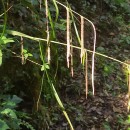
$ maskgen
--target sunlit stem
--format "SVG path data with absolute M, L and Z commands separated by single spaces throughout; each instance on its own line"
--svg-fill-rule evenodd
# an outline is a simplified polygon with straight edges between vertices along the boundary
M 86 52 L 85 65 L 85 80 L 86 92 L 86 98 L 87 100 L 88 90 L 88 59 L 87 50 Z
M 84 50 L 84 19 L 82 15 L 81 17 L 81 63 L 83 63 Z
M 128 81 L 128 111 L 129 113 L 130 105 L 130 65 L 128 65 L 127 67 L 128 79 L 127 83 Z
M 67 66 L 69 69 L 69 65 L 70 51 L 70 21 L 69 8 L 66 8 L 67 14 Z
M 46 26 L 47 40 L 47 46 L 48 60 L 49 65 L 50 63 L 51 58 L 50 55 L 50 40 L 48 39 L 50 39 L 49 26 L 49 18 L 48 14 L 49 14 L 48 4 L 48 0 L 45 0 L 46 14 L 46 20 L 47 18 Z
M 21 58 L 22 56 L 21 60 L 22 66 L 24 63 L 24 58 L 23 45 L 23 37 L 21 37 Z

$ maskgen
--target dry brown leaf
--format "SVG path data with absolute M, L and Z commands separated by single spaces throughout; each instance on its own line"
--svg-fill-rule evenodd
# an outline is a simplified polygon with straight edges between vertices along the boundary
M 122 113 L 121 109 L 116 107 L 113 105 L 113 111 L 118 113 Z
M 79 125 L 78 125 L 75 130 L 83 130 L 81 126 Z
M 96 111 L 97 107 L 92 107 L 86 112 L 89 112 Z
M 109 35 L 114 36 L 116 34 L 112 32 L 110 33 L 109 34 Z
M 90 129 L 92 130 L 96 130 L 94 126 L 93 128 Z
M 104 103 L 104 100 L 100 98 L 98 98 L 98 102 L 103 103 Z

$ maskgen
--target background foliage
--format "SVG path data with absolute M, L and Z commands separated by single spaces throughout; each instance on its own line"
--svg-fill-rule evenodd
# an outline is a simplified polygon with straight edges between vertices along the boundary
M 45 41 L 29 40 L 34 37 L 45 38 L 47 37 L 46 29 L 47 17 L 46 19 L 45 1 L 31 0 L 19 0 L 11 1 L 0 1 L 0 59 L 0 103 L 1 101 L 0 110 L 0 129 L 4 130 L 9 129 L 34 129 L 38 130 L 42 129 L 46 130 L 53 129 L 69 129 L 69 126 L 61 112 L 67 110 L 68 113 L 75 129 L 79 130 L 82 129 L 104 129 L 108 130 L 113 129 L 129 129 L 129 116 L 125 109 L 126 105 L 123 109 L 121 106 L 127 99 L 122 97 L 122 94 L 126 94 L 127 90 L 127 86 L 122 66 L 117 63 L 100 56 L 96 55 L 95 62 L 96 62 L 95 69 L 96 99 L 93 99 L 91 89 L 89 89 L 88 96 L 88 100 L 86 101 L 85 96 L 84 68 L 80 63 L 80 59 L 79 57 L 80 53 L 78 50 L 74 50 L 74 72 L 75 76 L 71 78 L 69 69 L 67 69 L 66 58 L 66 48 L 61 45 L 55 44 L 51 44 L 51 64 L 47 63 L 47 46 Z M 126 0 L 78 0 L 74 1 L 68 0 L 68 2 L 73 9 L 82 15 L 92 20 L 96 27 L 97 34 L 97 44 L 96 51 L 113 57 L 123 61 L 129 61 L 130 53 L 129 54 L 130 38 L 130 2 Z M 53 40 L 62 42 L 66 42 L 66 9 L 58 5 L 59 15 L 55 4 L 55 0 L 51 1 L 48 1 L 49 5 L 49 25 L 50 40 Z M 93 46 L 92 43 L 93 37 L 91 28 L 87 22 L 85 24 L 85 48 L 92 50 Z M 88 79 L 91 80 L 91 54 L 88 54 Z M 24 33 L 31 37 L 30 39 L 24 38 L 23 34 L 11 35 L 10 30 Z M 80 26 L 79 17 L 74 16 L 74 20 L 76 23 L 77 29 L 80 30 Z M 56 95 L 58 103 L 61 103 L 59 97 L 64 101 L 65 108 L 56 104 L 55 97 Z M 73 44 L 78 46 L 77 36 L 73 35 L 71 40 L 75 43 Z M 76 33 L 72 26 L 72 34 Z M 64 4 L 67 5 L 66 1 L 60 1 Z M 91 86 L 91 82 L 89 82 L 89 86 Z M 115 106 L 114 102 L 118 102 Z M 109 109 L 105 106 L 109 105 Z M 74 22 L 71 19 L 71 24 Z M 23 50 L 21 49 L 23 43 Z M 129 74 L 125 71 L 127 76 Z M 98 125 L 100 119 L 100 126 Z M 121 104 L 122 99 L 124 102 Z M 113 114 L 110 110 L 114 111 Z

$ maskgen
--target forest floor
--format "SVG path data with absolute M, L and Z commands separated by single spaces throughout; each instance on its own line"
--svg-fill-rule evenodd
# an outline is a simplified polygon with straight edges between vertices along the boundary
M 112 94 L 105 92 L 107 91 L 101 92 L 102 91 L 97 91 L 95 96 L 93 97 L 88 97 L 87 101 L 83 96 L 78 100 L 77 99 L 77 103 L 83 107 L 83 111 L 82 115 L 84 119 L 84 122 L 80 124 L 80 123 L 76 126 L 76 130 L 126 130 L 127 126 L 128 127 L 125 123 L 126 123 L 125 121 L 127 117 L 127 101 L 126 96 L 127 95 L 123 94 L 117 97 L 112 95 Z
M 92 93 L 91 76 L 90 72 L 88 77 L 89 81 L 88 92 L 87 100 L 86 98 L 85 81 L 85 77 L 83 73 L 81 72 L 83 71 L 81 66 L 75 69 L 73 78 L 69 78 L 65 86 L 61 86 L 65 89 L 62 90 L 64 97 L 61 96 L 63 101 L 65 105 L 66 110 L 74 126 L 75 130 L 129 130 L 130 126 L 130 114 L 128 111 L 128 96 L 127 85 L 126 80 L 122 73 L 122 71 L 120 71 L 120 72 L 116 70 L 109 74 L 106 81 L 104 79 L 105 76 L 99 73 L 99 71 L 95 71 L 95 77 L 99 77 L 95 79 L 95 93 L 94 97 Z M 62 116 L 59 120 L 60 124 L 59 122 L 52 130 L 69 130 L 69 127 L 67 122 L 63 119 L 63 114 Z M 113 66 L 117 68 L 121 70 L 121 66 L 117 66 Z M 120 81 L 119 80 L 117 75 L 121 76 Z M 120 83 L 121 80 L 122 83 Z
M 90 93 L 86 99 L 85 91 L 78 95 L 76 97 L 69 93 L 66 97 L 64 102 L 65 102 L 66 109 L 68 114 L 69 114 L 71 120 L 72 120 L 75 130 L 128 130 L 128 129 L 130 125 L 130 121 L 128 109 L 127 105 L 128 103 L 128 97 L 127 92 L 121 92 L 120 88 L 118 88 L 114 91 L 121 94 L 115 95 L 113 94 L 113 90 L 108 92 L 106 89 L 102 88 L 97 88 L 94 96 Z M 55 127 L 57 129 L 51 129 L 54 130 L 69 130 L 69 128 L 68 123 L 64 120 L 62 118 L 60 124 Z

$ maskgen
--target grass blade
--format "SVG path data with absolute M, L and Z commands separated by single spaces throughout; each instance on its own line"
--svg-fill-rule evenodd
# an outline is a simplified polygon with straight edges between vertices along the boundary
M 55 7 L 56 11 L 56 15 L 55 22 L 57 22 L 59 14 L 59 9 L 57 5 L 56 0 L 53 0 L 53 3 Z

